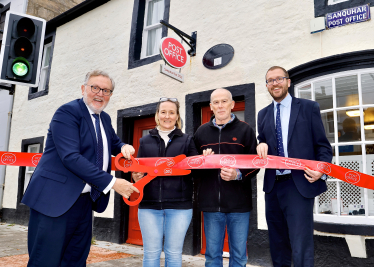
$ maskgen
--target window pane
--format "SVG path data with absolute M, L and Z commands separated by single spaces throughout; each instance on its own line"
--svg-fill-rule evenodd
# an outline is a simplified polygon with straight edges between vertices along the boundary
M 31 176 L 35 169 L 35 167 L 27 166 L 29 167 L 26 167 L 25 175 L 24 186 L 24 191 L 25 191 L 27 187 L 30 180 Z M 30 153 L 39 153 L 40 145 L 41 144 L 32 144 L 34 145 L 29 145 L 27 148 L 27 152 Z
M 338 125 L 338 141 L 341 142 L 346 142 L 357 141 L 361 140 L 360 123 L 360 117 L 358 116 L 348 115 L 350 111 L 358 112 L 357 111 L 357 110 L 340 110 L 342 111 L 337 111 Z
M 43 61 L 43 67 L 47 67 L 49 66 L 50 58 L 51 49 L 51 45 L 47 44 L 49 45 L 45 45 L 48 46 L 44 49 L 46 49 L 45 54 Z
M 362 103 L 365 104 L 374 104 L 374 73 L 370 73 L 368 74 L 364 74 L 361 76 L 362 88 Z
M 349 215 L 359 216 L 360 214 L 361 216 L 365 215 L 364 206 L 365 203 L 364 198 L 364 189 L 348 183 L 344 182 L 340 182 L 341 193 L 341 197 L 343 201 L 344 208 Z M 350 146 L 339 146 L 340 163 L 339 165 L 354 171 L 363 172 L 362 163 L 362 150 L 360 145 Z
M 47 69 L 42 69 L 40 75 L 40 83 L 39 81 L 38 91 L 41 91 L 45 89 L 46 77 Z
M 26 172 L 31 172 L 32 173 L 35 169 L 37 167 L 33 167 L 30 166 L 26 167 Z
M 159 45 L 161 38 L 162 32 L 162 28 L 159 28 L 151 30 L 148 31 L 147 48 L 146 56 L 154 55 L 155 54 L 159 53 Z
M 322 113 L 321 115 L 323 124 L 325 129 L 326 135 L 330 143 L 334 143 L 335 142 L 334 135 L 334 123 L 333 112 L 329 112 L 325 113 Z
M 374 176 L 374 144 L 369 144 L 371 145 L 366 145 L 366 173 L 370 175 Z M 374 190 L 367 189 L 368 197 L 368 212 L 370 216 L 373 216 L 374 214 Z
M 319 103 L 320 107 L 321 110 L 333 108 L 333 104 L 332 87 L 332 80 L 325 80 L 327 81 L 316 82 L 315 85 L 315 101 Z
M 333 181 L 328 181 L 326 182 L 327 186 L 327 191 L 318 196 L 318 201 L 319 206 L 318 208 L 318 212 L 324 214 L 333 214 L 332 207 L 332 199 L 335 199 L 336 201 L 337 195 L 337 182 Z
M 299 98 L 302 98 L 311 100 L 312 98 L 311 90 L 311 86 L 310 84 L 300 88 L 299 91 Z
M 148 8 L 147 18 L 147 22 L 146 26 L 148 26 L 159 23 L 160 20 L 163 19 L 164 11 L 164 1 L 162 0 L 152 0 L 154 1 L 149 1 Z
M 364 196 L 364 188 L 359 187 L 345 182 L 338 182 L 340 183 L 341 191 L 341 196 L 343 203 L 343 212 L 341 213 L 356 216 L 365 216 L 365 210 L 364 203 L 365 205 Z
M 234 111 L 236 112 L 231 112 L 236 115 L 239 120 L 244 121 L 245 121 L 244 112 L 245 111 Z
M 32 145 L 34 146 L 29 146 L 28 149 L 28 153 L 38 153 L 39 151 L 39 145 Z
M 336 78 L 335 82 L 336 84 L 336 93 L 337 107 L 341 107 L 357 105 L 359 104 L 358 93 L 358 80 L 357 75 L 353 75 L 351 76 Z
M 142 130 L 142 138 L 143 136 L 149 135 L 149 132 L 151 129 Z M 152 128 L 153 129 L 153 128 Z
M 365 139 L 366 141 L 370 141 L 374 140 L 374 107 L 370 107 L 372 108 L 365 108 L 364 111 L 364 127 Z

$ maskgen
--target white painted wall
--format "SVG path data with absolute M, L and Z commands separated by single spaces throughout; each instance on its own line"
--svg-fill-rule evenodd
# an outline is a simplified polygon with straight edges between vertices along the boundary
M 222 87 L 255 82 L 256 90 L 256 112 L 270 103 L 271 99 L 266 89 L 264 75 L 268 68 L 273 65 L 279 65 L 288 69 L 319 58 L 337 54 L 373 48 L 374 38 L 373 21 L 349 25 L 315 34 L 310 34 L 310 22 L 314 17 L 314 0 L 285 1 L 281 0 L 267 1 L 243 1 L 191 0 L 182 4 L 177 1 L 171 1 L 169 23 L 188 33 L 197 30 L 197 55 L 189 60 L 182 72 L 185 76 L 185 83 L 180 83 L 158 72 L 161 61 L 133 69 L 127 70 L 133 4 L 133 0 L 114 0 L 58 28 L 56 37 L 50 82 L 49 95 L 27 101 L 27 88 L 17 87 L 14 108 L 14 113 L 10 146 L 10 151 L 19 151 L 22 139 L 46 135 L 50 120 L 55 110 L 61 105 L 80 96 L 80 88 L 86 72 L 95 68 L 100 68 L 109 72 L 114 78 L 117 85 L 106 111 L 111 115 L 114 128 L 116 128 L 116 116 L 117 110 L 159 101 L 160 96 L 177 97 L 181 102 L 181 116 L 185 119 L 185 105 L 184 101 L 186 94 Z M 235 55 L 230 65 L 218 70 L 209 70 L 202 65 L 202 57 L 208 49 L 219 43 L 228 43 L 235 48 Z M 18 167 L 8 167 L 6 178 L 6 188 L 4 202 L 4 207 L 15 208 L 17 187 Z M 258 221 L 260 229 L 266 229 L 264 210 L 264 198 L 262 190 L 263 172 L 258 175 Z M 178 38 L 170 29 L 168 35 Z M 107 210 L 113 210 L 112 204 Z
M 26 12 L 28 1 L 26 0 L 0 0 L 0 4 L 3 4 L 4 6 L 10 2 L 11 2 L 10 10 L 15 12 L 24 13 Z

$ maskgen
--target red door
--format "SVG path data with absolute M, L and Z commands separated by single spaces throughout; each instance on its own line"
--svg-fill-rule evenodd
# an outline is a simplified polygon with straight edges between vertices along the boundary
M 232 113 L 234 113 L 240 120 L 244 120 L 244 118 L 245 102 L 236 102 L 234 108 L 232 109 Z M 210 119 L 213 114 L 213 113 L 208 105 L 207 107 L 202 107 L 202 124 L 207 123 Z M 202 245 L 201 254 L 205 254 L 206 248 L 206 239 L 204 229 L 204 223 L 203 212 L 202 215 Z M 228 235 L 226 229 L 224 244 L 223 252 L 229 252 Z
M 143 245 L 142 239 L 141 232 L 138 220 L 138 205 L 134 206 L 129 206 L 129 215 L 128 238 L 125 243 L 129 243 L 137 245 Z M 156 125 L 154 116 L 150 118 L 140 119 L 134 122 L 133 145 L 136 151 L 135 156 L 137 155 L 139 146 L 139 140 L 142 136 L 147 135 L 149 130 L 155 128 Z M 132 201 L 137 199 L 139 195 L 138 193 L 134 193 L 129 197 Z

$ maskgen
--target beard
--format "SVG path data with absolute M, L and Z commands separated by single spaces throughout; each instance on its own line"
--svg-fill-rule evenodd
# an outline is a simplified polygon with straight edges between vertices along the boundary
M 87 92 L 86 90 L 83 96 L 83 100 L 86 105 L 95 113 L 98 114 L 102 112 L 106 107 L 108 103 L 108 102 L 104 104 L 101 108 L 97 108 L 93 106 L 93 104 L 88 102 L 88 99 Z
M 287 85 L 285 86 L 281 86 L 282 90 L 281 89 L 281 93 L 276 95 L 272 90 L 268 90 L 270 94 L 276 102 L 280 102 L 282 100 L 287 96 L 288 92 L 288 87 Z M 276 87 L 278 86 L 273 86 Z

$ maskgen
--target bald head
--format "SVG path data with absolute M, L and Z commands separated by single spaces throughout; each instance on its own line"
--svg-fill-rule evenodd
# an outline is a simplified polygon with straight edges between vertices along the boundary
M 210 100 L 210 102 L 212 102 L 215 96 L 220 95 L 226 94 L 224 95 L 226 95 L 228 99 L 232 101 L 232 95 L 230 91 L 224 88 L 220 88 L 215 90 L 211 93 Z
M 218 124 L 226 124 L 231 118 L 231 111 L 234 107 L 235 103 L 232 99 L 232 95 L 231 92 L 226 89 L 222 88 L 220 88 L 212 92 L 211 97 L 210 107 L 213 112 L 215 116 L 216 122 Z

